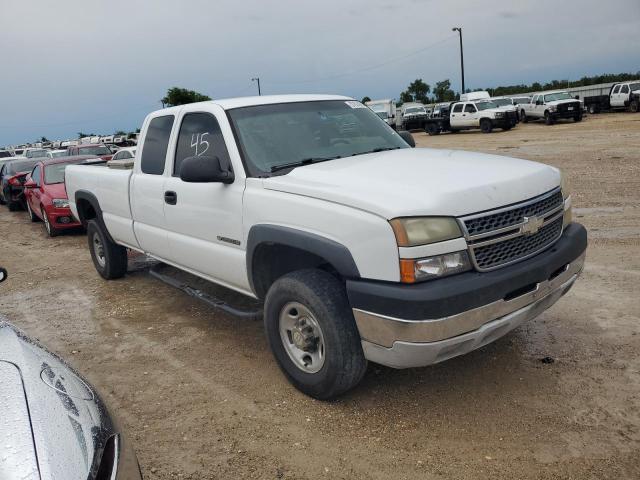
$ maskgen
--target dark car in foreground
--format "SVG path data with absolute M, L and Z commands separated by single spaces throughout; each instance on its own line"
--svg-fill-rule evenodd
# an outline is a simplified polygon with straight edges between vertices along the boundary
M 0 456 L 0 480 L 138 480 L 142 478 L 135 453 L 123 436 L 122 431 L 95 390 L 67 364 L 0 316 L 0 431 L 2 435 L 2 452 Z
M 1 164 L 0 171 L 0 204 L 6 204 L 11 212 L 25 206 L 24 191 L 24 185 L 27 175 L 39 160 L 36 158 L 32 159 L 20 158 L 22 159 L 10 160 Z

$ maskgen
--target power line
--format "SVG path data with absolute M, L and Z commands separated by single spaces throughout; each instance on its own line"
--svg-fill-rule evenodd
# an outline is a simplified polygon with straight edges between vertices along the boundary
M 393 58 L 383 62 L 347 72 L 336 74 L 330 76 L 313 78 L 303 80 L 287 81 L 267 81 L 267 83 L 276 84 L 294 84 L 313 83 L 321 81 L 334 79 L 352 75 L 372 70 L 406 59 L 424 52 L 457 37 L 457 33 L 456 35 L 451 35 L 420 49 L 398 57 Z

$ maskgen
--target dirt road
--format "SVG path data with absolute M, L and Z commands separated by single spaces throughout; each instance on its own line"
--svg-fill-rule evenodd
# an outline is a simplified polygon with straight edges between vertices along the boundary
M 135 271 L 119 281 L 105 282 L 95 273 L 82 233 L 48 239 L 41 224 L 31 224 L 25 212 L 11 213 L 0 207 L 0 264 L 10 271 L 10 279 L 0 286 L 0 313 L 67 359 L 97 387 L 120 418 L 134 444 L 146 479 L 274 478 L 469 479 L 640 479 L 640 115 L 620 114 L 592 116 L 580 123 L 520 125 L 511 132 L 450 134 L 437 137 L 416 134 L 417 145 L 485 151 L 535 160 L 559 166 L 568 174 L 574 194 L 575 217 L 589 228 L 590 242 L 585 272 L 572 291 L 549 311 L 504 338 L 474 353 L 428 368 L 398 371 L 372 365 L 360 387 L 333 404 L 312 400 L 295 391 L 281 375 L 268 350 L 260 322 L 243 321 L 221 314 L 150 277 L 144 270 Z

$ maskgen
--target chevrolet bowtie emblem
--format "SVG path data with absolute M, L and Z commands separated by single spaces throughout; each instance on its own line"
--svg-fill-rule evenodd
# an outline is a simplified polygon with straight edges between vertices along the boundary
M 531 235 L 537 233 L 542 226 L 544 222 L 544 218 L 534 216 L 532 217 L 526 217 L 526 215 L 523 219 L 523 223 L 520 230 L 523 235 Z

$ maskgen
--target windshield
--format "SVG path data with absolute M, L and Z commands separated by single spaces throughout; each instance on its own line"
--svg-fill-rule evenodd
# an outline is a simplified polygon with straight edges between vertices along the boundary
M 633 83 L 631 84 L 630 85 L 630 91 L 632 92 L 638 90 L 640 90 L 640 83 Z
M 32 160 L 27 160 L 10 162 L 7 166 L 7 173 L 12 175 L 21 172 L 27 172 L 32 170 L 35 165 L 39 161 L 36 159 Z
M 31 150 L 26 152 L 25 156 L 28 158 L 39 158 L 46 157 L 47 155 L 47 150 Z
M 425 109 L 421 107 L 410 107 L 405 110 L 405 114 L 408 113 L 426 113 Z
M 71 164 L 78 163 L 76 162 L 67 162 L 63 163 L 58 163 L 45 166 L 44 173 L 44 184 L 55 184 L 64 183 L 64 173 L 67 166 Z
M 481 102 L 476 102 L 475 104 L 479 111 L 480 110 L 484 110 L 492 108 L 497 108 L 498 106 L 497 104 L 492 101 L 483 101 Z
M 516 97 L 518 98 L 514 98 L 514 102 L 518 104 L 523 104 L 530 103 L 530 97 Z
M 383 119 L 387 119 L 388 117 L 388 113 L 385 111 L 379 111 L 375 112 L 379 117 Z
M 64 150 L 60 150 L 62 151 L 54 151 L 50 152 L 50 156 L 51 158 L 55 158 L 62 157 L 67 155 L 67 152 Z
M 357 155 L 383 149 L 410 148 L 405 141 L 378 118 L 376 114 L 359 102 L 338 100 L 331 100 L 252 106 L 230 110 L 229 115 L 241 149 L 249 175 L 258 176 L 280 166 L 309 159 L 332 159 Z
M 0 151 L 0 158 L 4 158 L 11 157 L 13 156 L 7 151 Z
M 493 99 L 492 102 L 496 104 L 498 106 L 512 106 L 513 104 L 511 99 Z
M 83 147 L 79 147 L 79 155 L 111 155 L 111 151 L 106 147 L 102 145 L 97 146 Z
M 558 93 L 548 94 L 544 96 L 544 100 L 545 102 L 561 100 L 569 100 L 573 99 L 569 93 L 565 92 L 560 92 Z

